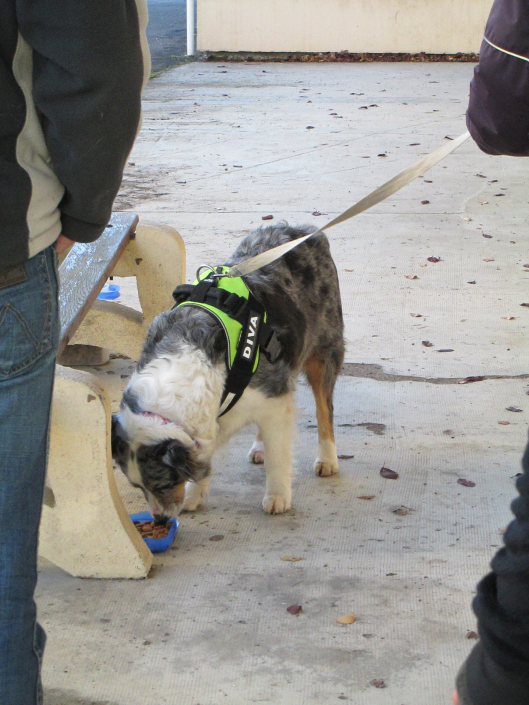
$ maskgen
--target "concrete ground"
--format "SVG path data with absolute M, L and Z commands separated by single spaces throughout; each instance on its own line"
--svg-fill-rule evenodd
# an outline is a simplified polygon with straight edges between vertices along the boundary
M 92 703 L 119 705 L 239 705 L 264 702 L 298 705 L 347 701 L 354 705 L 441 705 L 448 703 L 455 673 L 474 643 L 466 634 L 476 628 L 469 601 L 502 539 L 527 430 L 529 370 L 525 339 L 528 303 L 525 162 L 485 156 L 471 142 L 387 202 L 328 232 L 341 281 L 348 344 L 345 371 L 338 384 L 335 398 L 338 453 L 346 456 L 336 477 L 321 480 L 311 472 L 316 448 L 315 408 L 306 385 L 300 384 L 293 511 L 273 518 L 260 512 L 265 471 L 245 462 L 253 430 L 242 432 L 217 456 L 211 493 L 205 510 L 184 516 L 171 551 L 155 557 L 155 572 L 144 582 L 75 580 L 49 564 L 42 565 L 37 596 L 40 617 L 49 635 L 43 675 L 48 705 Z M 194 63 L 166 73 L 149 83 L 145 96 L 143 128 L 128 164 L 118 207 L 176 227 L 186 241 L 189 280 L 201 263 L 219 264 L 266 214 L 295 223 L 322 224 L 414 161 L 463 131 L 471 64 L 238 64 Z M 130 361 L 116 360 L 96 373 L 107 381 L 115 406 L 132 367 Z M 143 508 L 142 499 L 117 476 L 128 509 Z M 383 479 L 378 472 L 384 465 L 400 474 L 397 480 Z M 356 623 L 341 626 L 336 619 L 354 611 Z M 478 374 L 485 380 L 462 385 L 458 381 Z M 303 606 L 298 617 L 286 612 L 294 603 Z M 133 297 L 133 287 L 124 281 L 125 301 Z M 473 488 L 458 484 L 458 478 L 475 482 Z M 370 684 L 383 679 L 384 689 Z
M 186 61 L 187 46 L 186 25 L 186 0 L 147 0 L 149 19 L 147 30 L 147 37 L 151 54 L 151 69 L 154 74 Z

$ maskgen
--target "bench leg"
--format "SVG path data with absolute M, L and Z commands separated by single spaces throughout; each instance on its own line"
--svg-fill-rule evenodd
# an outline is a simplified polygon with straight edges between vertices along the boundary
M 139 297 L 143 314 L 113 301 L 97 301 L 85 317 L 72 342 L 103 347 L 113 351 L 126 354 L 136 361 L 139 357 L 148 328 L 155 316 L 173 306 L 172 292 L 175 287 L 185 282 L 185 248 L 182 238 L 175 229 L 165 225 L 141 224 L 137 226 L 135 238 L 131 240 L 113 271 L 113 275 L 120 277 L 136 277 Z
M 152 555 L 134 527 L 120 498 L 113 473 L 110 446 L 110 429 L 111 419 L 110 400 L 105 390 L 95 377 L 85 372 L 57 367 L 52 412 L 48 481 L 55 499 L 55 507 L 44 505 L 41 524 L 39 554 L 75 577 L 100 578 L 145 578 L 152 564 Z

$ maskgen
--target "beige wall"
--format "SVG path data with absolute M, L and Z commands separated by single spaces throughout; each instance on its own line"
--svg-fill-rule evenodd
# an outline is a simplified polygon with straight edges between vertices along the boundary
M 323 52 L 347 50 L 351 52 L 380 52 L 441 53 L 478 52 L 492 0 L 198 0 L 198 49 L 206 51 L 298 52 Z

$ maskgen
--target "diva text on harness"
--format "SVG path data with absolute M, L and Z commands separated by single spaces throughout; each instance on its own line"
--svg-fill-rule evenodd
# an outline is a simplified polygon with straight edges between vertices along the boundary
M 265 309 L 252 293 L 241 277 L 228 278 L 226 274 L 230 268 L 226 266 L 215 267 L 201 267 L 197 273 L 197 278 L 192 285 L 181 285 L 174 290 L 175 308 L 182 306 L 192 306 L 199 307 L 207 311 L 221 323 L 227 342 L 227 351 L 226 360 L 228 373 L 219 411 L 219 417 L 228 412 L 241 397 L 258 367 L 261 351 L 271 364 L 277 360 L 281 351 L 281 346 L 274 331 L 267 323 Z

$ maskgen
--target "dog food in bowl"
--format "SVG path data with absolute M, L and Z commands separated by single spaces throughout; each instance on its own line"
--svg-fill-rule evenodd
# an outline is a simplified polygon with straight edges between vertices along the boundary
M 133 521 L 142 538 L 152 538 L 157 539 L 166 538 L 169 534 L 170 526 L 166 525 L 155 525 L 153 521 L 145 521 L 141 522 L 137 521 Z
M 175 519 L 171 519 L 164 525 L 155 525 L 152 515 L 148 512 L 140 512 L 140 513 L 129 515 L 139 533 L 152 553 L 160 553 L 166 551 L 170 546 L 175 536 L 179 524 Z

